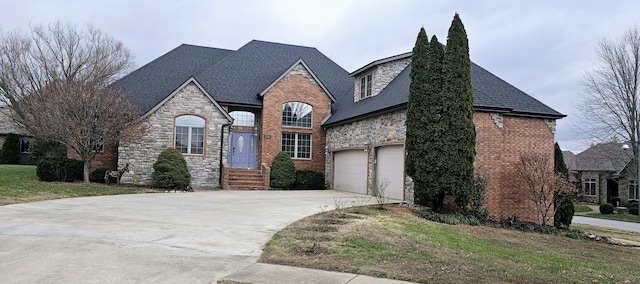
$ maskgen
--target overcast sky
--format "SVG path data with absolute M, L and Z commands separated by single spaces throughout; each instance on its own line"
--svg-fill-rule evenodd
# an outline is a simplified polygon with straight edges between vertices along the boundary
M 580 139 L 582 134 L 574 130 L 579 123 L 576 116 L 576 105 L 580 103 L 583 90 L 581 83 L 585 71 L 593 67 L 596 62 L 595 50 L 599 40 L 607 37 L 616 38 L 633 25 L 640 26 L 640 2 L 630 0 L 602 1 L 519 1 L 513 0 L 457 1 L 449 0 L 381 1 L 375 0 L 271 1 L 257 0 L 253 1 L 229 0 L 156 1 L 40 0 L 0 0 L 0 29 L 7 31 L 19 29 L 27 32 L 30 24 L 45 24 L 57 20 L 81 26 L 91 24 L 124 43 L 135 55 L 138 68 L 183 43 L 236 50 L 252 39 L 315 47 L 350 72 L 378 59 L 410 51 L 414 44 L 419 29 L 424 26 L 429 37 L 435 34 L 442 43 L 446 42 L 447 32 L 454 14 L 459 13 L 469 37 L 471 60 L 549 106 L 569 116 L 558 121 L 556 139 L 564 150 L 581 151 L 590 145 Z

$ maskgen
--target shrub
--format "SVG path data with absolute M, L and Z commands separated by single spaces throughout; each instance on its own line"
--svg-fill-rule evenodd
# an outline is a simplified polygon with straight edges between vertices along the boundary
M 610 201 L 608 202 L 614 206 L 620 206 L 621 202 L 620 204 L 621 199 L 618 197 L 612 197 L 608 200 Z
M 190 182 L 190 175 L 187 166 L 186 161 L 179 150 L 171 148 L 168 148 L 159 155 L 156 162 L 153 165 L 154 172 L 152 174 L 152 186 L 159 188 L 186 189 Z
M 449 214 L 439 213 L 431 211 L 426 210 L 422 210 L 417 213 L 423 218 L 432 221 L 452 225 L 462 225 L 460 224 L 467 225 L 476 226 L 481 225 L 481 221 L 476 217 L 471 215 L 453 214 Z
M 614 211 L 614 207 L 612 204 L 608 203 L 604 203 L 599 206 L 599 210 L 601 214 L 612 214 Z
M 311 170 L 299 170 L 295 172 L 296 178 L 295 184 L 295 188 L 304 189 L 325 189 L 325 184 L 324 173 Z
M 276 155 L 271 165 L 270 186 L 276 188 L 291 188 L 296 181 L 296 176 L 295 167 L 290 155 L 282 151 Z
M 84 163 L 81 161 L 65 158 L 41 158 L 36 161 L 36 173 L 40 181 L 65 181 L 70 182 L 83 179 L 83 169 Z
M 107 171 L 110 169 L 106 168 L 98 168 L 91 172 L 90 177 L 90 181 L 92 182 L 101 183 L 105 183 L 104 177 L 106 172 Z
M 575 212 L 573 201 L 573 194 L 568 192 L 561 192 L 563 193 L 558 193 L 554 196 L 555 198 L 554 203 L 556 207 L 556 211 L 554 215 L 554 226 L 557 228 L 564 227 L 562 226 L 569 227 Z
M 629 214 L 636 215 L 640 214 L 639 213 L 639 209 L 636 205 L 636 207 L 629 207 L 628 210 Z
M 3 146 L 0 150 L 0 164 L 18 164 L 20 160 L 20 136 L 11 133 L 6 136 Z
M 629 207 L 638 207 L 638 200 L 632 200 L 630 201 L 629 202 Z

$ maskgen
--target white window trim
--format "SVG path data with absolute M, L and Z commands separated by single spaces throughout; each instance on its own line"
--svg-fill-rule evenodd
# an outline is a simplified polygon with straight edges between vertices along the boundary
M 313 145 L 313 135 L 310 133 L 301 133 L 287 132 L 283 132 L 283 134 L 291 134 L 295 135 L 294 138 L 294 156 L 290 158 L 293 158 L 291 159 L 304 160 L 310 160 L 312 159 Z M 299 147 L 298 143 L 300 134 L 301 135 L 309 135 L 309 158 L 302 158 L 298 157 L 299 153 L 298 147 Z M 281 148 L 282 150 L 282 146 L 281 144 Z M 281 143 L 282 145 L 282 140 Z
M 173 148 L 176 149 L 177 140 L 176 137 L 178 127 L 185 127 L 188 129 L 187 133 L 187 152 L 181 154 L 186 155 L 191 155 L 202 156 L 205 154 L 206 138 L 206 119 L 196 115 L 186 114 L 184 115 L 176 116 L 174 124 L 174 137 Z M 193 128 L 199 128 L 203 129 L 202 149 L 202 153 L 192 153 L 191 145 L 192 139 L 192 132 Z M 204 124 L 202 127 L 198 126 L 190 125 L 178 124 L 177 119 L 183 116 L 192 116 L 197 117 L 203 120 Z
M 360 79 L 360 99 L 364 99 L 372 96 L 373 89 L 373 85 L 372 82 L 373 78 L 372 73 L 367 73 L 369 74 L 363 75 Z M 364 89 L 363 86 L 363 80 L 364 82 Z
M 585 179 L 583 182 L 583 189 L 586 197 L 587 196 L 598 196 L 598 186 L 597 179 Z M 587 187 L 587 184 L 591 185 L 592 184 L 593 184 L 595 189 L 595 193 L 591 195 L 590 188 L 591 187 Z

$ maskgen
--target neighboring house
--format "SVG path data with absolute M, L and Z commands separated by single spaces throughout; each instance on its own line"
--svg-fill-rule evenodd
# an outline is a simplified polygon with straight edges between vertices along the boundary
M 623 149 L 623 143 L 600 143 L 574 156 L 573 169 L 568 165 L 571 172 L 575 173 L 575 177 L 580 181 L 582 190 L 580 196 L 585 201 L 596 203 L 608 203 L 612 197 L 619 197 L 622 204 L 627 204 L 629 200 L 638 200 L 638 190 L 636 184 L 636 166 L 633 162 L 633 151 Z
M 0 151 L 4 144 L 7 135 L 12 133 L 20 136 L 20 164 L 33 164 L 29 156 L 29 146 L 31 138 L 26 131 L 22 130 L 9 116 L 9 110 L 6 104 L 0 103 Z
M 123 176 L 122 182 L 143 185 L 150 184 L 153 164 L 162 150 L 173 146 L 183 152 L 192 176 L 192 185 L 196 188 L 268 188 L 268 166 L 281 150 L 290 154 L 297 169 L 308 169 L 325 172 L 327 184 L 333 189 L 367 194 L 369 185 L 386 181 L 389 198 L 413 202 L 412 182 L 404 173 L 405 112 L 409 90 L 410 52 L 375 61 L 350 74 L 314 48 L 258 41 L 251 41 L 236 51 L 188 45 L 182 45 L 126 76 L 114 84 L 141 107 L 148 131 L 140 142 L 118 145 L 117 157 L 100 161 L 114 168 L 130 162 L 131 172 Z M 535 220 L 535 209 L 513 185 L 513 167 L 523 153 L 538 152 L 553 158 L 555 121 L 564 116 L 476 65 L 472 63 L 472 79 L 477 137 L 476 167 L 489 174 L 488 205 L 491 216 L 498 219 L 517 216 L 522 220 Z

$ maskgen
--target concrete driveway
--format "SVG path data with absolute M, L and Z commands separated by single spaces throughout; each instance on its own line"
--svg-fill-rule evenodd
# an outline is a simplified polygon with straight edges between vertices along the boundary
M 336 191 L 214 191 L 210 192 L 144 194 L 64 199 L 4 206 L 0 206 L 0 283 L 139 283 L 210 283 L 256 262 L 265 243 L 279 230 L 298 219 L 333 208 L 336 203 L 346 205 L 372 202 L 371 197 Z

